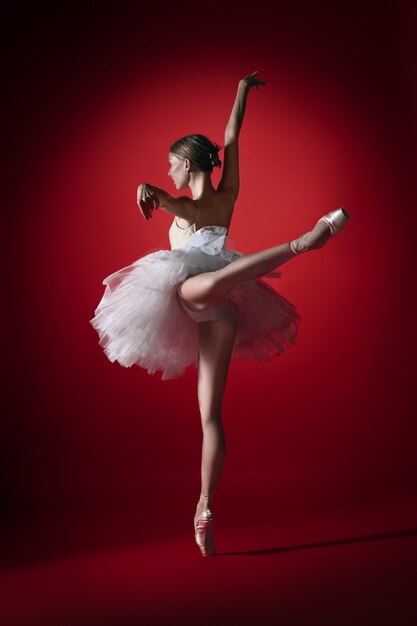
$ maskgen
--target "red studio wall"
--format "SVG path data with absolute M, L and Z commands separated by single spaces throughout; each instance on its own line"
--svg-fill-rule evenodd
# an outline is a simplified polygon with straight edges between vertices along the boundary
M 161 210 L 147 223 L 136 207 L 136 187 L 148 181 L 176 195 L 168 174 L 167 154 L 171 143 L 187 133 L 200 132 L 221 144 L 239 79 L 257 69 L 268 86 L 250 93 L 240 139 L 241 188 L 229 234 L 234 248 L 248 253 L 292 239 L 310 229 L 321 215 L 344 205 L 352 217 L 347 230 L 324 248 L 282 266 L 283 278 L 267 281 L 297 306 L 302 318 L 298 343 L 270 364 L 233 361 L 224 398 L 224 422 L 229 451 L 221 485 L 255 485 L 260 478 L 278 493 L 284 486 L 298 497 L 321 491 L 330 499 L 340 490 L 365 498 L 376 492 L 408 495 L 415 486 L 414 351 L 414 211 L 414 104 L 411 3 L 257 3 L 255 16 L 242 13 L 237 22 L 235 5 L 198 7 L 192 17 L 185 4 L 168 13 L 156 3 L 145 9 L 129 3 L 117 8 L 105 4 L 98 14 L 75 5 L 62 22 L 52 9 L 36 15 L 33 8 L 9 17 L 7 86 L 7 142 L 5 222 L 8 244 L 5 284 L 6 348 L 3 365 L 9 400 L 3 432 L 3 508 L 6 516 L 101 506 L 130 506 L 161 492 L 188 488 L 198 494 L 201 439 L 195 369 L 190 368 L 181 379 L 166 381 L 137 367 L 127 369 L 108 361 L 89 322 L 103 293 L 102 278 L 151 251 L 169 247 L 168 229 L 173 217 Z

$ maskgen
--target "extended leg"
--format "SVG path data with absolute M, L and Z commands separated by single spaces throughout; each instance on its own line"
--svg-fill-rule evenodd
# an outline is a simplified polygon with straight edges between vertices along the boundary
M 293 242 L 281 244 L 255 253 L 246 255 L 234 261 L 225 267 L 216 271 L 203 273 L 189 278 L 180 286 L 180 294 L 187 302 L 190 307 L 196 310 L 201 310 L 215 305 L 226 296 L 236 284 L 264 275 L 291 259 L 299 253 L 322 247 L 330 237 L 340 232 L 347 223 L 349 217 L 344 209 L 338 209 L 321 218 L 312 230 Z
M 232 288 L 238 283 L 253 279 L 265 274 L 286 262 L 295 256 L 290 247 L 290 243 L 285 243 L 251 254 L 246 255 L 232 262 L 223 268 L 212 272 L 205 272 L 189 278 L 181 285 L 180 294 L 195 310 L 201 310 L 213 306 L 223 299 Z

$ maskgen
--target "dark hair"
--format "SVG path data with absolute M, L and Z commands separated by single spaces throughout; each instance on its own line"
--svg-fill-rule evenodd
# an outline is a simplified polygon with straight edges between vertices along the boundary
M 199 134 L 191 134 L 183 137 L 175 142 L 170 149 L 170 153 L 182 158 L 187 158 L 201 170 L 207 172 L 212 172 L 214 167 L 221 167 L 222 163 L 217 154 L 222 147 L 217 144 L 211 142 L 206 136 Z

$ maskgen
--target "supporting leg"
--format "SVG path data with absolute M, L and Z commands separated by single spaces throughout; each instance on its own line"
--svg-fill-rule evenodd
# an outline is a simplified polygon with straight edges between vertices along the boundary
M 213 495 L 219 480 L 224 464 L 226 452 L 226 443 L 222 420 L 222 401 L 227 378 L 227 374 L 237 329 L 237 321 L 206 321 L 198 324 L 199 344 L 198 395 L 203 434 L 201 468 L 201 496 L 196 508 L 195 523 L 202 512 L 212 507 Z

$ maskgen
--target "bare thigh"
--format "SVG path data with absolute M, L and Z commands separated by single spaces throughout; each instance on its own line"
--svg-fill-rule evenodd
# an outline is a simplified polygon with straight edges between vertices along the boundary
M 177 286 L 182 298 L 187 301 L 188 307 L 197 311 L 214 306 L 223 298 L 218 292 L 218 286 L 219 280 L 217 270 L 210 272 L 204 272 L 188 278 Z
M 213 419 L 221 419 L 222 401 L 226 383 L 228 370 L 233 350 L 234 341 L 236 336 L 238 322 L 227 320 L 206 321 L 198 323 L 199 354 L 198 359 L 198 398 L 202 421 Z

